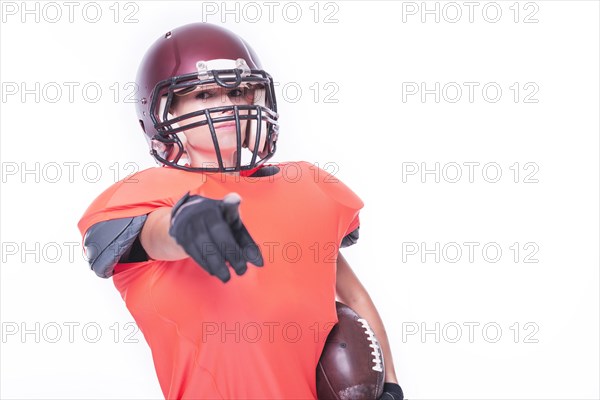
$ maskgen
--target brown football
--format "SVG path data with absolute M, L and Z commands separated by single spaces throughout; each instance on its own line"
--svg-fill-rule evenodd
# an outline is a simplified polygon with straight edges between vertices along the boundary
M 332 329 L 327 339 L 317 367 L 317 394 L 319 400 L 376 400 L 382 395 L 384 382 L 384 359 L 380 346 L 373 332 L 366 321 L 350 308 L 342 303 L 336 302 L 338 322 Z

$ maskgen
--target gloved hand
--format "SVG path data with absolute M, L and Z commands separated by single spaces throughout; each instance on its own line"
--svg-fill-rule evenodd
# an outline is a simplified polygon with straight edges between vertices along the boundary
M 403 400 L 404 398 L 403 392 L 401 388 L 398 384 L 389 382 L 385 382 L 382 396 L 377 400 Z
M 212 275 L 216 275 L 222 282 L 227 282 L 231 276 L 226 261 L 232 266 L 237 274 L 241 275 L 247 271 L 247 261 L 259 267 L 265 265 L 259 248 L 250 235 L 240 219 L 239 210 L 240 196 L 236 193 L 230 193 L 222 200 L 216 200 L 196 195 L 192 195 L 188 192 L 177 203 L 172 209 L 169 233 L 175 240 L 198 264 Z

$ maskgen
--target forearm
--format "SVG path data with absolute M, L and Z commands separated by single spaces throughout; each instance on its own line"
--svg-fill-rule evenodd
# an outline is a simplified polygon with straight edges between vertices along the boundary
M 356 283 L 352 290 L 346 290 L 338 285 L 337 295 L 340 301 L 347 305 L 355 311 L 363 318 L 367 320 L 371 328 L 375 334 L 380 344 L 383 353 L 385 364 L 385 381 L 388 382 L 398 383 L 394 367 L 392 354 L 389 342 L 383 322 L 371 298 L 366 290 L 358 280 L 344 258 L 340 254 L 338 261 L 338 270 L 341 266 L 342 273 L 338 275 L 338 279 L 346 280 L 350 279 Z M 342 263 L 346 265 L 340 265 Z
M 177 244 L 174 239 L 169 235 L 169 231 L 171 218 L 171 207 L 162 207 L 149 214 L 140 235 L 140 240 L 143 247 L 149 257 L 155 260 L 160 260 L 173 261 L 189 257 L 182 247 Z

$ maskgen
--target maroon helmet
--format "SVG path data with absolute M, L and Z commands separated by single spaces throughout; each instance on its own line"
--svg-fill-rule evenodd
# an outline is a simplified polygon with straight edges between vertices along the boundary
M 147 51 L 140 65 L 136 80 L 138 90 L 136 107 L 139 121 L 149 143 L 151 155 L 161 164 L 192 171 L 226 172 L 252 169 L 263 163 L 275 154 L 278 129 L 278 118 L 274 88 L 272 77 L 263 70 L 255 53 L 243 39 L 221 27 L 205 23 L 194 23 L 179 27 L 161 36 Z M 170 112 L 175 97 L 210 87 L 220 87 L 230 91 L 242 87 L 253 92 L 251 104 L 230 105 L 201 109 L 174 117 Z M 185 164 L 185 150 L 180 133 L 201 126 L 208 126 L 219 165 L 206 167 L 192 167 Z M 223 163 L 214 124 L 228 121 L 236 124 L 237 140 L 236 164 L 227 168 Z M 246 132 L 241 132 L 242 125 L 246 126 Z

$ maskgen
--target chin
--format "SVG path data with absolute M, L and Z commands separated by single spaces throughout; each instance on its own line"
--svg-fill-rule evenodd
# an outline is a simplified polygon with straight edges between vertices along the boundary
M 234 148 L 233 151 L 229 152 L 221 151 L 221 156 L 224 166 L 228 167 L 236 165 L 236 153 Z M 213 151 L 210 157 L 201 157 L 203 163 L 209 163 L 218 166 L 218 160 Z M 208 159 L 210 161 L 204 161 Z

